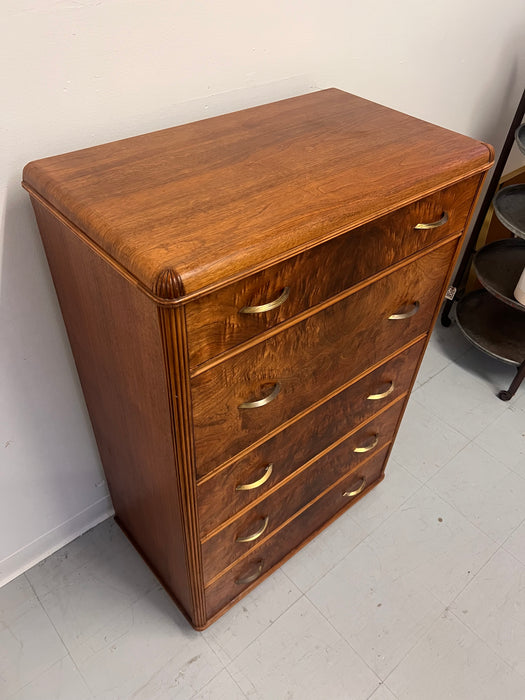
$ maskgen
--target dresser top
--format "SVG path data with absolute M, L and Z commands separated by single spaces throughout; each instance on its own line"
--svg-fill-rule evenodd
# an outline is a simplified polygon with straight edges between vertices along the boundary
M 158 298 L 173 299 L 210 289 L 306 249 L 473 174 L 489 169 L 494 153 L 488 145 L 335 89 L 329 89 L 213 118 L 31 162 L 24 169 L 23 186 L 51 206 L 76 227 L 121 269 Z

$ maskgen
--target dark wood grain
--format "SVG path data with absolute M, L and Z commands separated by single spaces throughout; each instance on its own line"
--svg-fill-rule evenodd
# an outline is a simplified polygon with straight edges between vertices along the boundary
M 186 293 L 193 293 L 263 267 L 288 255 L 376 218 L 473 174 L 487 170 L 494 154 L 487 145 L 332 88 L 243 111 L 30 163 L 24 170 L 24 186 L 37 191 L 146 288 L 154 292 L 165 268 L 177 272 Z
M 176 476 L 178 468 L 172 429 L 171 410 L 157 307 L 144 295 L 129 284 L 38 202 L 34 202 L 35 211 L 105 472 L 117 518 L 191 619 L 195 620 L 191 585 L 187 563 L 185 524 L 180 505 L 183 497 Z
M 254 506 L 246 513 L 237 517 L 225 526 L 217 533 L 202 542 L 204 578 L 206 584 L 237 559 L 250 553 L 252 549 L 271 536 L 282 524 L 343 476 L 355 470 L 373 454 L 379 451 L 391 441 L 402 407 L 401 398 L 386 411 L 368 421 L 358 430 L 298 473 L 294 477 Z M 248 536 L 259 531 L 268 517 L 268 524 L 262 536 L 253 542 L 238 542 L 236 538 Z M 367 448 L 377 442 L 377 445 L 369 453 L 355 452 L 354 448 Z
M 214 617 L 219 611 L 222 613 L 263 580 L 270 573 L 310 540 L 320 530 L 365 495 L 383 478 L 386 453 L 386 447 L 349 475 L 345 475 L 331 489 L 324 493 L 306 509 L 299 513 L 271 538 L 252 550 L 249 556 L 244 558 L 212 583 L 206 590 L 207 611 L 209 619 Z M 364 475 L 369 485 L 359 496 L 349 499 L 342 494 L 357 487 Z M 262 571 L 253 583 L 240 585 L 235 582 L 258 572 L 260 566 Z
M 187 306 L 187 320 L 190 345 L 190 363 L 193 367 L 315 305 L 320 303 L 370 276 L 451 235 L 462 231 L 479 183 L 479 175 L 379 219 L 210 295 L 198 299 Z M 265 313 L 255 314 L 238 313 L 242 307 L 261 305 L 279 297 L 285 287 L 289 288 L 289 296 L 281 306 Z M 429 229 L 415 229 L 418 223 L 439 221 L 445 211 L 449 218 L 445 225 Z
M 327 90 L 221 117 L 34 162 L 25 167 L 23 186 L 30 192 L 58 294 L 118 520 L 194 627 L 202 629 L 383 478 L 387 458 L 433 323 L 481 183 L 494 155 L 489 146 L 336 90 Z M 238 306 L 264 304 L 285 286 L 291 287 L 287 303 L 266 316 L 238 317 Z M 234 486 L 257 479 L 271 460 L 276 468 L 262 491 L 239 493 Z M 239 403 L 261 398 L 279 381 L 282 391 L 272 403 L 256 409 L 239 409 Z M 262 521 L 268 506 L 268 529 L 254 543 L 235 542 Z M 447 209 L 450 221 L 430 230 L 413 229 L 415 224 L 439 219 Z M 390 314 L 407 310 L 419 300 L 419 313 L 401 321 L 387 320 Z M 354 446 L 377 435 L 381 437 L 369 453 L 353 453 Z M 365 398 L 369 393 L 382 393 L 393 379 L 394 392 L 374 403 Z M 352 498 L 342 495 L 365 483 L 367 489 Z M 235 583 L 256 573 L 258 581 Z
M 192 385 L 197 472 L 203 473 L 216 467 L 322 397 L 408 343 L 427 330 L 435 310 L 447 271 L 458 242 L 451 242 L 294 326 L 193 378 Z M 239 404 L 267 395 L 275 383 L 281 384 L 281 392 L 274 401 L 260 408 L 240 409 Z M 390 321 L 389 315 L 399 310 L 408 309 L 415 300 L 420 302 L 419 312 L 403 321 Z
M 198 487 L 199 517 L 201 536 L 205 536 L 234 515 L 262 498 L 283 480 L 342 436 L 348 433 L 370 417 L 404 395 L 409 388 L 413 377 L 413 372 L 423 348 L 423 341 L 419 342 L 355 383 L 240 459 L 236 460 L 210 478 L 201 482 Z M 261 478 L 270 463 L 272 467 L 271 475 L 261 487 L 249 490 L 235 490 L 239 484 L 249 484 Z M 369 395 L 386 391 L 393 382 L 393 392 L 381 400 L 367 400 Z

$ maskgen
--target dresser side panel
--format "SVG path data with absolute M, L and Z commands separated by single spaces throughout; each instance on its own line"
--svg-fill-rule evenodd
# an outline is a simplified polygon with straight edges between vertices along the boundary
M 33 199 L 33 205 L 47 256 L 117 517 L 122 527 L 186 613 L 192 618 L 192 596 L 188 575 L 186 546 L 179 490 L 176 439 L 170 418 L 170 396 L 166 373 L 161 329 L 156 305 L 120 275 L 45 207 Z

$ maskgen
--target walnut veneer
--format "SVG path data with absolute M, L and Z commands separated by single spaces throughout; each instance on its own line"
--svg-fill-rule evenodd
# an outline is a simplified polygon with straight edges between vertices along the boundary
M 386 462 L 480 186 L 494 154 L 487 145 L 331 88 L 244 111 L 33 162 L 25 166 L 23 183 L 33 203 L 119 523 L 196 629 L 205 627 L 383 478 Z

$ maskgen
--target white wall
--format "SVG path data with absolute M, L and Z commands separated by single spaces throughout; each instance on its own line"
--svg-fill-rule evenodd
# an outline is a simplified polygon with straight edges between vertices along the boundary
M 111 507 L 66 337 L 27 195 L 19 187 L 23 164 L 34 159 L 326 87 L 335 86 L 500 146 L 525 82 L 523 0 L 501 0 L 496 4 L 483 0 L 376 0 L 369 3 L 341 0 L 2 0 L 0 7 L 1 134 L 0 181 L 0 336 L 0 584 L 107 516 Z

